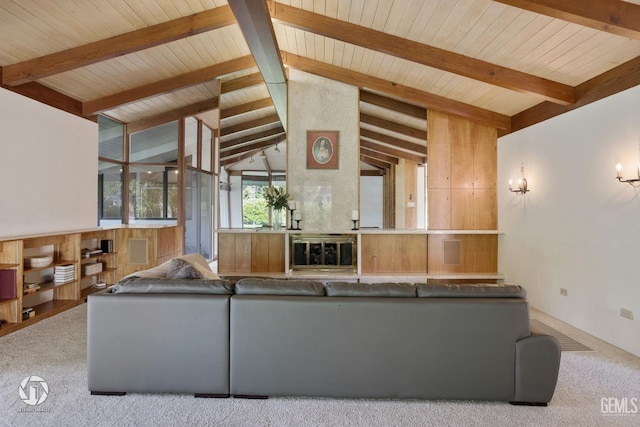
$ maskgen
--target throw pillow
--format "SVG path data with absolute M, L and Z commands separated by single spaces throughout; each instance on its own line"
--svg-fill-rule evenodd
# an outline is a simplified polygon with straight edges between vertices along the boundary
M 203 278 L 202 274 L 189 263 L 181 259 L 175 259 L 171 260 L 167 273 L 166 278 L 171 279 L 201 279 Z

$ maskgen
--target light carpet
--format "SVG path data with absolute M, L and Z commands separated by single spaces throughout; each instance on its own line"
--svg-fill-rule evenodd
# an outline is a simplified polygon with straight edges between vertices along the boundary
M 0 426 L 36 425 L 41 426 L 182 426 L 186 425 L 245 426 L 534 426 L 640 426 L 640 413 L 622 415 L 602 414 L 602 398 L 628 399 L 640 399 L 640 359 L 576 329 L 534 310 L 531 316 L 595 350 L 590 352 L 563 352 L 556 392 L 548 407 L 531 407 L 513 406 L 503 402 L 460 402 L 436 401 L 297 398 L 270 398 L 266 400 L 222 399 L 197 399 L 190 395 L 132 394 L 120 397 L 91 396 L 86 386 L 86 303 L 0 339 Z M 19 387 L 24 378 L 35 375 L 43 378 L 49 386 L 48 398 L 38 406 L 28 406 L 19 396 Z M 26 412 L 34 407 L 39 412 Z M 628 404 L 628 412 L 634 408 Z

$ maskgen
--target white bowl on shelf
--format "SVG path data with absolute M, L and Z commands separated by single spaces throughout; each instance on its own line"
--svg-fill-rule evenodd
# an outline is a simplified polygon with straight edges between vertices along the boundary
M 49 265 L 53 262 L 53 256 L 36 256 L 32 257 L 24 258 L 24 266 L 27 268 L 32 268 L 45 267 Z

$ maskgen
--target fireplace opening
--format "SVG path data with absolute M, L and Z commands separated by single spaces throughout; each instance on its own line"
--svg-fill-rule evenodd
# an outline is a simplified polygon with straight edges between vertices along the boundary
M 291 238 L 291 270 L 355 270 L 356 237 L 352 235 L 315 235 L 311 236 L 301 235 L 293 235 Z

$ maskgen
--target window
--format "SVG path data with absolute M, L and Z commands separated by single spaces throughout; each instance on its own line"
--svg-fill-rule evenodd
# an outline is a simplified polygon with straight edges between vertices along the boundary
M 98 226 L 121 225 L 123 218 L 123 176 L 124 154 L 124 125 L 118 122 L 103 116 L 98 116 L 98 150 L 99 154 L 98 171 Z
M 123 214 L 123 170 L 121 165 L 101 161 L 99 164 L 98 190 L 99 198 L 99 220 L 122 220 Z
M 268 208 L 262 194 L 263 188 L 272 185 L 286 188 L 286 174 L 283 172 L 273 172 L 271 176 L 265 171 L 242 171 L 242 198 L 243 228 L 255 228 L 267 226 L 271 223 L 271 209 Z M 281 225 L 286 225 L 286 215 Z
M 162 125 L 130 135 L 130 150 L 129 163 L 147 163 L 164 164 L 169 163 L 176 164 L 178 157 L 178 122 L 176 121 Z
M 130 210 L 129 215 L 130 219 L 149 219 L 153 220 L 164 219 L 176 219 L 179 207 L 178 176 L 177 168 L 173 167 L 131 167 L 129 175 L 129 198 Z
M 109 159 L 122 162 L 124 159 L 124 125 L 111 119 L 98 115 L 99 139 L 99 158 Z

